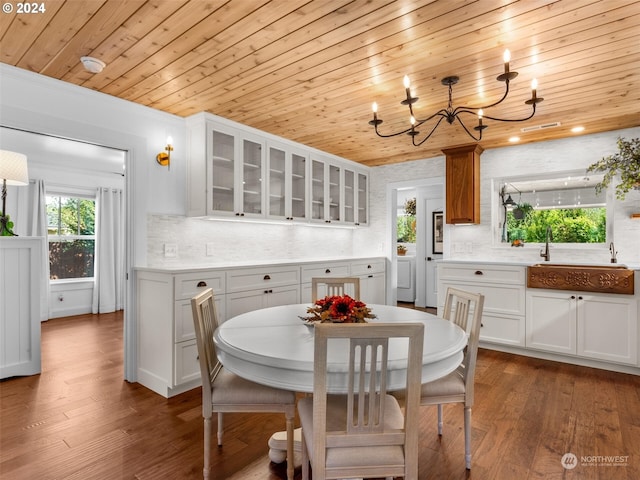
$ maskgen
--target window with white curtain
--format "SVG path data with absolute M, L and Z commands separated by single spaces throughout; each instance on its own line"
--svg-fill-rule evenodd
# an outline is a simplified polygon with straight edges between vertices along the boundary
M 48 231 L 50 273 L 50 280 L 75 279 L 89 279 L 94 277 L 95 251 L 95 197 L 50 193 L 46 196 Z

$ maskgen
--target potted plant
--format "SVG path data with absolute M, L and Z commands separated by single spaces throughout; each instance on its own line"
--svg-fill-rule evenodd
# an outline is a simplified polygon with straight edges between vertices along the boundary
M 512 213 L 515 219 L 520 220 L 525 219 L 527 216 L 533 209 L 532 205 L 528 203 L 524 202 L 525 203 L 521 203 L 517 204 L 515 208 L 513 209 Z
M 397 254 L 401 256 L 403 256 L 406 254 L 407 250 L 407 248 L 403 245 L 399 245 L 401 244 L 397 245 Z
M 589 166 L 586 172 L 605 172 L 602 181 L 595 186 L 597 194 L 608 187 L 615 176 L 620 175 L 620 182 L 616 186 L 616 197 L 622 201 L 630 190 L 640 188 L 640 138 L 636 138 L 629 140 L 619 137 L 617 141 L 618 148 L 618 152 L 612 155 L 603 158 L 599 161 Z

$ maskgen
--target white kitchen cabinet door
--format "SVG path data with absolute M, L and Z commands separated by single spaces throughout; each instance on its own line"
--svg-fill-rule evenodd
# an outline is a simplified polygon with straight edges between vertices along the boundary
M 627 364 L 636 365 L 638 357 L 637 329 L 638 319 L 636 298 L 623 295 L 602 295 L 580 294 L 577 300 L 577 353 L 581 356 Z
M 576 354 L 576 294 L 572 292 L 539 290 L 541 291 L 528 291 L 526 302 L 527 313 L 526 318 L 526 347 L 529 348 L 567 354 Z

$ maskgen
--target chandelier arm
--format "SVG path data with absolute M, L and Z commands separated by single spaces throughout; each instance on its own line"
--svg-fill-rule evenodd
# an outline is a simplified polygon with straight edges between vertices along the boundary
M 422 145 L 425 141 L 429 139 L 438 127 L 442 120 L 446 118 L 447 117 L 440 114 L 440 118 L 436 123 L 427 136 L 420 141 L 420 142 L 416 143 L 415 138 L 415 136 L 412 137 L 412 142 L 414 146 L 418 146 Z M 431 116 L 430 118 L 432 118 L 439 114 L 439 113 Z M 421 124 L 424 123 L 423 121 Z
M 485 114 L 483 118 L 497 121 L 506 122 L 518 122 L 525 121 L 532 118 L 535 114 L 536 112 L 536 108 L 535 104 L 536 103 L 532 104 L 532 111 L 530 115 L 526 117 L 518 119 L 504 119 L 496 117 L 489 116 Z M 468 113 L 474 113 L 472 112 L 465 112 Z
M 502 97 L 497 101 L 491 104 L 484 106 L 474 107 L 460 106 L 456 107 L 453 111 L 454 115 L 461 113 L 466 110 L 474 110 L 476 111 L 482 109 L 486 109 L 491 108 L 498 105 L 504 101 L 507 97 L 509 93 L 509 80 L 505 80 L 506 86 L 505 91 Z M 470 113 L 475 114 L 475 112 L 465 112 Z M 484 116 L 488 119 L 489 117 Z
M 459 124 L 461 125 L 468 135 L 476 141 L 480 141 L 482 138 L 482 129 L 479 130 L 479 137 L 474 136 L 464 124 L 459 116 L 455 117 Z M 469 113 L 473 113 L 471 112 L 466 112 Z
M 379 137 L 384 138 L 389 138 L 408 133 L 412 130 L 409 128 L 399 132 L 390 134 L 383 134 L 378 131 L 377 124 L 373 127 L 375 128 L 375 132 Z
M 441 109 L 441 110 L 426 118 L 421 120 L 416 119 L 416 125 L 413 127 L 416 128 L 429 121 L 438 116 L 442 117 L 438 121 L 438 125 L 442 119 L 446 118 L 447 118 L 447 113 L 445 109 Z

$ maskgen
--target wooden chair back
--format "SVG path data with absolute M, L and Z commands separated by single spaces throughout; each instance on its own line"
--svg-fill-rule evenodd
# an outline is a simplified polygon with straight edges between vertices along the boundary
M 314 277 L 312 280 L 312 302 L 324 297 L 324 295 L 319 297 L 320 286 L 324 286 L 326 290 L 326 296 L 336 296 L 348 295 L 355 300 L 360 300 L 360 279 L 357 277 Z
M 213 293 L 213 289 L 207 288 L 191 299 L 192 308 L 198 353 L 201 373 L 203 394 L 203 409 L 212 409 L 212 403 L 211 398 L 213 384 L 223 365 L 218 360 L 213 339 L 213 335 L 218 325 L 217 315 Z
M 395 473 L 386 472 L 385 476 L 407 476 L 404 478 L 417 478 L 419 409 L 424 329 L 423 323 L 377 323 L 373 324 L 319 324 L 315 326 L 313 421 L 314 440 L 313 445 L 314 473 L 319 470 L 329 478 L 345 478 L 364 476 L 361 471 L 325 467 L 324 462 L 328 449 L 404 445 L 405 465 L 401 465 Z M 347 338 L 349 357 L 348 390 L 346 397 L 346 421 L 343 427 L 336 431 L 327 431 L 327 369 L 331 362 L 327 355 L 329 342 Z M 387 362 L 390 341 L 406 341 L 408 338 L 408 364 L 406 380 L 406 398 L 403 428 L 388 430 L 384 427 L 385 409 L 389 397 L 395 401 L 387 392 Z M 367 468 L 370 473 L 376 471 L 375 458 L 367 459 Z
M 463 376 L 465 386 L 466 404 L 473 405 L 474 386 L 474 378 L 479 340 L 484 300 L 484 295 L 473 293 L 458 289 L 449 287 L 446 294 L 445 304 L 443 312 L 443 318 L 447 319 L 459 326 L 468 334 L 468 341 L 464 356 L 463 362 L 459 368 Z

